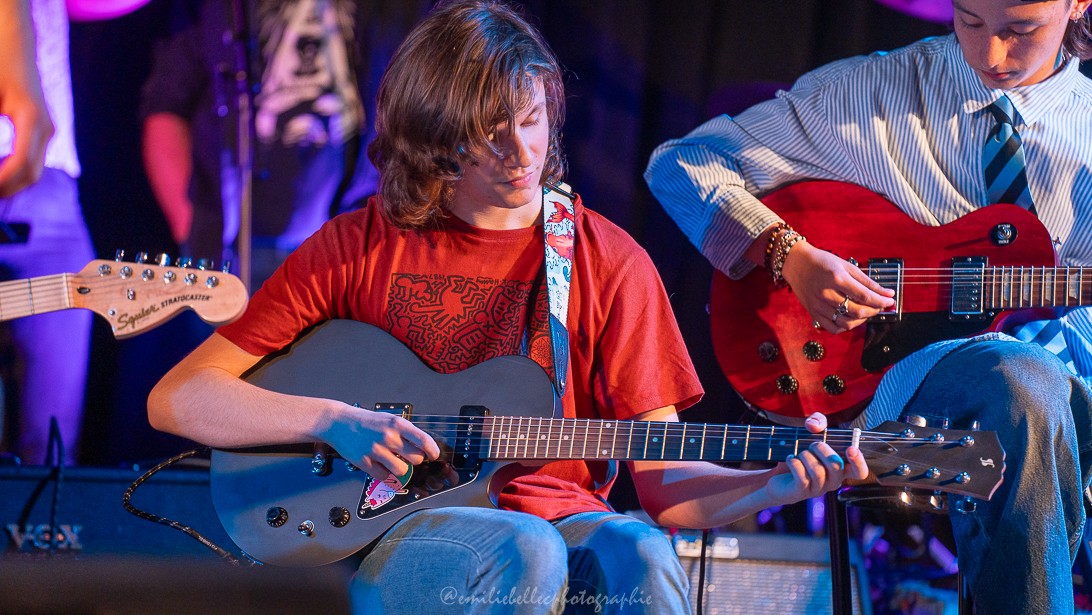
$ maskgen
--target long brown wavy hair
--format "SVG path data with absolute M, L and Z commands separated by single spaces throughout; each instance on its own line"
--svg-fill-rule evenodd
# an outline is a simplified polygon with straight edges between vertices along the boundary
M 385 215 L 397 226 L 408 229 L 434 224 L 443 214 L 466 165 L 483 156 L 501 154 L 488 137 L 499 125 L 512 128 L 517 114 L 532 104 L 537 79 L 544 84 L 549 125 L 549 143 L 542 181 L 559 181 L 567 164 L 561 151 L 560 133 L 565 111 L 563 76 L 557 58 L 536 29 L 507 4 L 489 0 L 462 0 L 442 4 L 413 29 L 394 55 L 381 82 L 376 103 L 376 137 L 367 152 L 380 174 L 379 191 Z
M 1076 20 L 1070 20 L 1067 26 L 1062 45 L 1065 54 L 1084 60 L 1092 59 L 1092 18 L 1090 10 L 1085 12 Z M 1072 7 L 1072 1 L 1068 4 Z

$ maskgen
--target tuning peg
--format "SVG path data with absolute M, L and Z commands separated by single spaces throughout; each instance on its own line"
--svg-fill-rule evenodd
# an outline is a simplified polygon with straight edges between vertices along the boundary
M 904 422 L 917 427 L 925 427 L 927 423 L 926 419 L 920 415 L 909 415 L 905 418 Z
M 968 496 L 964 496 L 956 499 L 955 498 L 954 507 L 956 511 L 962 514 L 967 514 L 975 512 L 977 507 L 977 502 L 972 498 Z
M 220 268 L 221 272 L 228 273 L 230 272 L 231 265 L 231 261 L 227 259 Z
M 971 423 L 970 430 L 974 431 L 978 431 L 981 430 L 981 426 L 979 420 L 975 420 Z
M 161 253 L 156 256 L 155 261 L 159 266 L 165 267 L 170 266 L 172 258 L 168 254 L 164 253 Z
M 148 260 L 148 253 L 145 251 L 138 251 L 135 256 L 134 261 L 136 263 L 146 263 Z
M 115 261 L 119 262 L 123 260 L 125 253 L 124 249 L 117 249 L 115 252 Z
M 192 266 L 192 257 L 180 257 L 177 264 L 181 268 L 188 268 Z
M 208 270 L 214 268 L 214 262 L 209 259 L 202 258 L 197 261 L 197 268 L 200 270 Z

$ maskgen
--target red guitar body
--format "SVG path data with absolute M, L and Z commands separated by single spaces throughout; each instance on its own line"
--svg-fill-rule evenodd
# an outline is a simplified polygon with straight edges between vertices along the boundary
M 868 403 L 885 371 L 898 359 L 937 340 L 961 337 L 997 327 L 1007 312 L 991 312 L 974 319 L 952 316 L 952 278 L 942 272 L 951 270 L 954 258 L 985 257 L 989 265 L 1054 266 L 1057 260 L 1049 234 L 1033 214 L 1015 205 L 996 205 L 980 209 L 940 227 L 917 224 L 887 199 L 859 186 L 837 182 L 811 181 L 788 186 L 767 196 L 763 202 L 816 246 L 848 260 L 855 260 L 865 273 L 876 259 L 900 259 L 905 270 L 935 268 L 936 275 L 907 278 L 898 297 L 897 314 L 838 335 L 812 327 L 812 319 L 789 288 L 776 288 L 766 270 L 758 268 L 737 282 L 717 271 L 712 284 L 710 310 L 712 334 L 717 360 L 732 386 L 752 406 L 778 422 L 795 423 L 812 412 L 821 412 L 842 421 L 853 417 Z

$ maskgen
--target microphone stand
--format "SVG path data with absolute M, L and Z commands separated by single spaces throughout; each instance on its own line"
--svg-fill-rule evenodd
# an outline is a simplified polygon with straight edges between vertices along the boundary
M 252 225 L 253 139 L 253 110 L 250 75 L 253 39 L 252 40 L 247 0 L 233 0 L 232 12 L 234 31 L 235 73 L 237 120 L 237 168 L 239 176 L 238 206 L 239 214 L 239 228 L 236 240 L 237 245 L 236 256 L 239 269 L 239 277 L 247 289 L 251 290 Z

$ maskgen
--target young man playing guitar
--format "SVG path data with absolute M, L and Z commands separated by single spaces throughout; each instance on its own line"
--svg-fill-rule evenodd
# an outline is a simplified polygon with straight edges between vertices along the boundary
M 256 387 L 239 377 L 265 357 L 287 346 L 308 327 L 332 319 L 358 320 L 389 332 L 438 373 L 458 372 L 500 355 L 527 355 L 547 370 L 559 391 L 564 417 L 671 421 L 702 394 L 661 283 L 646 253 L 621 230 L 555 188 L 565 169 L 560 146 L 565 97 L 560 66 L 541 36 L 509 7 L 484 0 L 445 3 L 416 27 L 396 53 L 380 86 L 376 117 L 377 137 L 369 152 L 381 174 L 380 193 L 363 210 L 336 217 L 299 248 L 256 294 L 242 319 L 220 330 L 162 379 L 148 401 L 152 426 L 220 448 L 311 442 L 327 443 L 343 458 L 395 491 L 408 468 L 440 457 L 438 442 L 405 418 L 358 408 L 337 400 L 284 394 Z M 499 509 L 452 507 L 418 511 L 399 520 L 364 557 L 353 586 L 355 607 L 364 612 L 459 613 L 473 606 L 506 612 L 559 612 L 569 598 L 613 612 L 687 613 L 687 580 L 667 541 L 655 530 L 611 511 L 604 501 L 613 475 L 602 461 L 561 461 L 510 481 L 499 495 Z M 772 471 L 744 472 L 700 462 L 633 462 L 631 467 L 642 503 L 656 520 L 671 526 L 712 527 L 769 506 L 817 495 L 868 473 L 861 451 L 815 443 Z M 818 414 L 808 428 L 822 432 L 826 419 Z M 555 312 L 558 296 L 568 309 Z
M 681 139 L 662 144 L 653 155 L 645 178 L 667 211 L 714 266 L 735 279 L 762 265 L 780 289 L 787 285 L 809 315 L 801 327 L 845 334 L 881 313 L 899 313 L 897 292 L 876 282 L 845 255 L 825 251 L 821 237 L 806 238 L 759 200 L 778 188 L 807 179 L 846 181 L 885 196 L 906 214 L 908 224 L 942 225 L 993 203 L 1016 203 L 1036 213 L 1051 235 L 1064 265 L 1092 265 L 1092 87 L 1078 71 L 1079 59 L 1092 57 L 1088 0 L 954 0 L 954 35 L 920 42 L 894 52 L 839 61 L 804 76 L 788 91 L 733 118 L 717 117 Z M 1008 456 L 1005 483 L 991 501 L 966 514 L 952 513 L 962 571 L 970 585 L 978 612 L 1073 613 L 1070 565 L 1086 522 L 1081 494 L 1089 482 L 1092 422 L 1087 385 L 1040 345 L 1013 343 L 994 334 L 933 344 L 899 362 L 887 374 L 860 419 L 869 424 L 904 413 L 945 418 L 956 428 L 978 422 L 983 429 L 998 430 Z M 1089 374 L 1091 320 L 1079 310 L 1062 319 L 1062 332 L 1081 374 Z M 839 203 L 840 224 L 854 225 L 853 202 Z M 876 225 L 869 233 L 897 242 L 899 228 Z M 1011 289 L 1016 296 L 1031 295 L 1030 285 Z M 1045 279 L 1034 280 L 1036 298 Z

